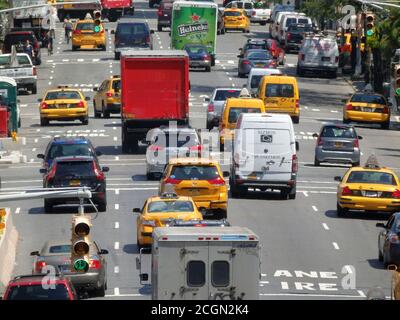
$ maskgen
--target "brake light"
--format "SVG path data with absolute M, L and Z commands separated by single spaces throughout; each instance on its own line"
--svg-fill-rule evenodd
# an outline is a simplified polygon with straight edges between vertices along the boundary
M 225 181 L 222 177 L 218 176 L 218 177 L 214 179 L 208 180 L 208 184 L 209 183 L 215 186 L 223 186 L 225 185 Z
M 296 99 L 295 108 L 298 109 L 299 109 L 299 99 Z
M 80 108 L 84 108 L 84 104 L 83 101 L 81 101 L 77 103 L 77 107 Z
M 113 95 L 113 93 L 111 92 L 107 92 L 106 95 L 108 97 L 112 97 Z
M 81 30 L 75 30 L 74 29 L 73 34 L 81 34 Z
M 158 17 L 159 16 L 162 16 L 163 14 L 162 9 L 159 9 L 157 12 Z
M 48 104 L 46 102 L 42 102 L 41 105 L 41 109 L 47 109 L 48 108 Z
M 389 239 L 390 243 L 393 244 L 398 244 L 399 242 L 399 236 L 394 234 L 390 236 Z
M 162 147 L 161 146 L 151 145 L 150 147 L 149 145 L 149 150 L 152 151 L 158 151 L 162 149 Z
M 89 264 L 89 268 L 92 269 L 99 269 L 101 268 L 101 264 L 100 260 L 94 259 L 90 259 Z
M 96 176 L 97 180 L 103 181 L 105 178 L 104 174 L 97 165 L 95 161 L 92 162 L 93 166 L 93 169 Z
M 292 173 L 296 173 L 298 170 L 298 160 L 297 155 L 294 154 L 292 157 Z
M 174 179 L 169 177 L 169 179 L 168 177 L 165 181 L 165 184 L 178 184 L 182 181 L 180 180 Z
M 40 272 L 42 271 L 42 267 L 43 269 L 46 265 L 46 262 L 44 261 L 37 261 L 36 263 L 35 270 L 36 268 L 36 272 Z
M 208 106 L 208 112 L 214 112 L 214 107 L 213 103 L 209 103 Z
M 359 148 L 359 141 L 357 138 L 355 141 L 354 139 L 353 146 L 355 148 Z
M 246 60 L 245 59 L 242 63 L 247 65 L 250 64 L 250 61 Z
M 287 33 L 287 40 L 291 40 L 292 36 L 292 34 L 291 33 Z
M 396 189 L 392 194 L 392 197 L 395 198 L 400 199 L 400 190 Z
M 346 110 L 353 110 L 353 108 L 352 104 L 347 104 L 346 106 Z
M 37 75 L 37 71 L 35 67 L 33 67 L 33 76 L 36 76 Z
M 343 188 L 342 192 L 342 196 L 347 196 L 352 195 L 352 192 L 348 186 L 347 186 Z
M 383 113 L 385 114 L 389 114 L 389 107 L 387 106 L 386 105 L 383 109 Z

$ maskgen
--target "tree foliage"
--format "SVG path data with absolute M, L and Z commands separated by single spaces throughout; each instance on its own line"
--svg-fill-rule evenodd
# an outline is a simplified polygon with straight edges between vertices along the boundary
M 319 23 L 323 23 L 323 21 L 328 20 L 335 20 L 339 19 L 342 15 L 337 9 L 343 6 L 345 1 L 343 0 L 305 0 L 301 7 L 301 11 L 311 18 L 316 19 Z

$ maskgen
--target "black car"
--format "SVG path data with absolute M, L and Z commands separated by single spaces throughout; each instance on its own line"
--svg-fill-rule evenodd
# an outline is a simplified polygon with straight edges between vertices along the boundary
M 377 223 L 376 226 L 383 228 L 378 237 L 378 243 L 379 261 L 382 261 L 386 269 L 389 264 L 394 264 L 400 267 L 400 212 L 396 212 L 391 216 L 386 224 L 382 223 Z
M 115 34 L 114 41 L 114 47 L 115 59 L 118 60 L 122 51 L 133 48 L 146 48 L 152 50 L 153 48 L 153 42 L 152 35 L 154 31 L 150 29 L 149 25 L 145 22 L 138 22 L 131 18 L 122 18 L 118 20 L 117 29 L 111 32 Z
M 16 47 L 17 52 L 24 52 L 23 49 L 26 42 L 28 39 L 33 48 L 34 54 L 32 61 L 36 65 L 41 65 L 41 55 L 40 44 L 33 31 L 13 31 L 6 34 L 4 41 L 3 49 L 3 53 L 11 53 L 11 49 L 13 45 Z
M 171 25 L 172 9 L 174 0 L 162 0 L 158 9 L 157 16 L 157 29 L 159 32 L 162 31 L 163 27 L 170 27 Z
M 248 50 L 256 49 L 269 50 L 268 44 L 267 40 L 259 39 L 248 39 L 246 43 L 244 44 L 243 48 L 239 48 L 239 52 L 240 51 L 239 55 L 243 56 Z
M 98 205 L 98 210 L 102 212 L 106 211 L 107 204 L 106 195 L 106 178 L 104 173 L 109 171 L 108 167 L 100 168 L 95 158 L 90 156 L 78 156 L 60 157 L 54 159 L 51 166 L 48 171 L 44 168 L 39 171 L 44 174 L 43 181 L 43 188 L 81 187 L 84 186 L 90 188 L 92 193 L 92 202 Z M 52 212 L 55 205 L 76 203 L 79 204 L 79 198 L 53 198 L 51 199 L 44 199 L 44 204 L 45 212 Z
M 302 42 L 304 38 L 304 34 L 307 33 L 313 32 L 314 30 L 313 26 L 310 24 L 303 24 L 298 23 L 294 24 L 290 24 L 286 33 L 285 38 L 285 42 L 284 46 L 286 51 L 288 52 L 292 50 L 294 50 L 298 51 Z

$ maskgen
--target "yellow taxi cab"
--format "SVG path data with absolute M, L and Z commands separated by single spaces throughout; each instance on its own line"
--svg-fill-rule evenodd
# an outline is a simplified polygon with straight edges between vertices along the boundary
M 104 27 L 102 23 L 98 20 L 86 19 L 88 20 L 77 20 L 73 27 L 72 36 L 72 50 L 74 51 L 83 47 L 88 48 L 101 48 L 104 52 L 106 49 L 106 35 Z
M 243 9 L 232 8 L 228 9 L 225 9 L 223 14 L 224 18 L 224 22 L 225 30 L 241 30 L 244 32 L 249 33 L 250 31 L 250 20 L 246 13 L 247 12 Z
M 249 95 L 250 96 L 240 96 L 237 98 L 228 98 L 225 104 L 219 126 L 220 134 L 220 150 L 224 151 L 225 144 L 229 144 L 233 142 L 236 123 L 238 118 L 241 113 L 265 113 L 265 108 L 264 104 L 262 100 L 257 98 L 253 98 Z
M 217 161 L 212 159 L 204 158 L 176 158 L 170 159 L 161 179 L 159 189 L 159 195 L 168 192 L 173 192 L 181 196 L 187 196 L 192 197 L 197 206 L 204 216 L 211 215 L 215 218 L 224 220 L 227 216 L 227 206 L 228 194 L 227 185 L 224 177 L 229 176 L 228 172 L 223 173 Z
M 96 93 L 93 98 L 94 114 L 95 118 L 100 118 L 102 114 L 104 118 L 109 118 L 111 113 L 120 113 L 121 101 L 121 80 L 120 76 L 114 76 L 109 79 L 103 81 L 101 85 L 98 88 L 96 87 L 92 89 L 97 92 Z
M 178 196 L 173 193 L 166 193 L 160 196 L 155 196 L 148 198 L 144 204 L 142 209 L 138 208 L 133 209 L 133 212 L 138 214 L 137 219 L 137 246 L 140 248 L 146 245 L 152 245 L 152 233 L 154 228 L 168 226 L 168 222 L 175 219 L 187 221 L 188 220 L 197 220 L 201 221 L 203 219 L 202 215 L 197 208 L 191 197 Z
M 295 77 L 282 75 L 273 75 L 269 76 L 263 76 L 259 84 L 258 97 L 264 101 L 266 112 L 271 113 L 283 113 L 288 114 L 291 116 L 293 123 L 299 123 L 300 115 L 299 99 L 300 99 L 297 81 Z
M 339 177 L 335 177 L 335 181 L 340 181 L 337 192 L 337 212 L 338 216 L 344 216 L 351 210 L 356 210 L 382 212 L 394 212 L 400 210 L 400 181 L 393 170 L 384 167 L 380 167 L 375 156 L 370 156 L 367 161 L 364 167 L 352 167 L 346 172 L 343 178 Z
M 65 121 L 69 121 L 78 120 L 82 121 L 82 124 L 87 125 L 89 121 L 88 110 L 88 106 L 87 101 L 91 99 L 89 97 L 85 97 L 81 91 L 77 89 L 69 88 L 66 86 L 58 86 L 57 89 L 48 90 L 42 98 L 37 100 L 40 102 L 39 108 L 40 116 L 40 125 L 43 126 L 48 125 L 50 120 Z
M 383 129 L 389 129 L 390 125 L 390 116 L 391 112 L 390 108 L 392 104 L 387 102 L 386 98 L 382 95 L 377 93 L 369 92 L 357 92 L 348 99 L 342 100 L 345 104 L 343 111 L 343 123 L 348 123 L 352 121 L 356 122 L 371 123 L 379 123 Z

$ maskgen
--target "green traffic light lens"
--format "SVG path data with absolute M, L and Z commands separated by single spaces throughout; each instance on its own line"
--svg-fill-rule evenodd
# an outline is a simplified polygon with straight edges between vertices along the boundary
M 396 92 L 397 95 L 400 95 L 400 88 L 397 88 L 395 92 Z
M 373 30 L 368 30 L 367 32 L 367 36 L 372 36 L 374 32 Z
M 99 26 L 95 26 L 94 28 L 94 32 L 96 32 L 96 33 L 100 32 L 100 27 Z
M 85 271 L 85 272 L 89 269 L 89 265 L 86 260 L 80 259 L 79 259 L 74 262 L 74 270 L 79 271 Z

